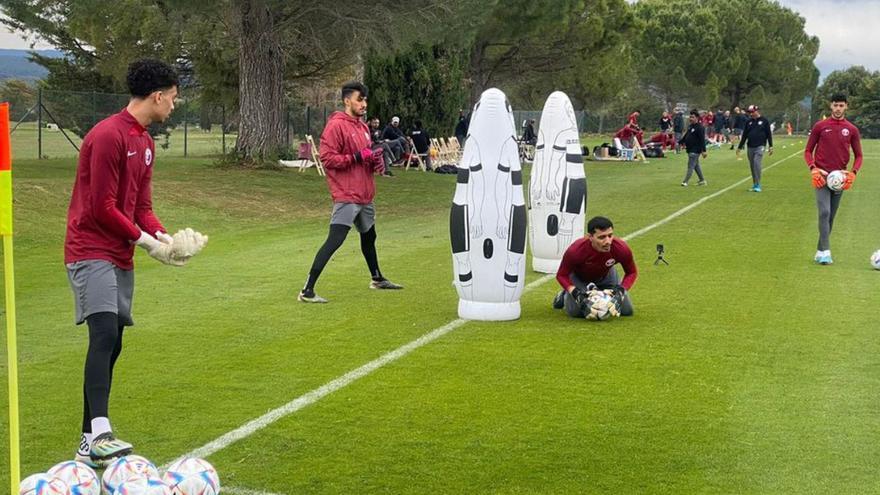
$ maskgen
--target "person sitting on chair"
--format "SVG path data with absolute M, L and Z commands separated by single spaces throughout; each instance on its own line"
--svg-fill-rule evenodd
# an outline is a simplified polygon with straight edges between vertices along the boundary
M 410 134 L 413 145 L 416 151 L 420 156 L 424 156 L 425 167 L 427 171 L 432 171 L 430 152 L 430 137 L 427 131 L 423 127 L 423 123 L 419 120 L 414 121 L 414 128 Z
M 532 146 L 536 145 L 537 141 L 537 135 L 534 127 L 535 119 L 530 119 L 525 126 L 524 131 L 522 137 L 522 141 L 526 144 Z
M 408 147 L 406 137 L 403 131 L 400 127 L 400 117 L 394 116 L 389 124 L 384 129 L 382 135 L 383 141 L 387 143 L 391 149 L 394 157 L 394 162 L 400 161 Z

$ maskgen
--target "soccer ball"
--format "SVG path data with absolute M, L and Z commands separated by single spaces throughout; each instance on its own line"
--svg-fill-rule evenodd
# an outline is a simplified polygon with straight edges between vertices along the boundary
M 171 488 L 161 478 L 150 476 L 139 476 L 130 478 L 119 485 L 111 495 L 173 495 Z
M 116 460 L 107 467 L 102 477 L 102 484 L 106 494 L 112 494 L 120 484 L 129 479 L 135 477 L 160 477 L 158 470 L 152 462 L 138 455 L 127 455 Z
M 836 170 L 829 173 L 826 178 L 826 184 L 829 189 L 836 192 L 841 191 L 843 188 L 846 177 L 846 174 L 840 170 Z
M 871 265 L 875 270 L 880 270 L 880 250 L 876 250 L 872 255 L 870 259 Z
M 101 491 L 101 486 L 98 478 L 95 472 L 88 466 L 82 462 L 74 461 L 67 461 L 54 465 L 47 473 L 48 475 L 57 478 L 67 485 L 72 495 L 100 495 Z
M 212 465 L 203 459 L 195 458 L 184 458 L 177 461 L 170 466 L 164 475 L 164 480 L 172 489 L 176 495 L 217 495 L 220 490 L 220 482 L 216 471 Z
M 610 295 L 603 291 L 595 290 L 590 296 L 588 300 L 590 305 L 589 308 L 589 312 L 584 316 L 589 320 L 603 321 L 611 318 L 612 314 L 612 307 L 614 303 Z
M 33 474 L 20 482 L 19 495 L 71 495 L 70 490 L 64 482 L 46 473 Z

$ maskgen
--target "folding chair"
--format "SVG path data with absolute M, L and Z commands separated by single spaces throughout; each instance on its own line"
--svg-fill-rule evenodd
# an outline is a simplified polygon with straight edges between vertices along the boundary
M 439 138 L 440 148 L 440 152 L 446 162 L 450 164 L 455 164 L 457 161 L 455 156 L 455 152 L 451 150 L 444 138 Z
M 313 163 L 314 162 L 319 175 L 322 176 L 326 175 L 325 171 L 319 156 L 318 149 L 314 142 L 312 135 L 306 135 L 306 143 L 308 146 L 308 151 L 310 152 Z M 301 172 L 305 170 L 305 168 L 301 168 Z
M 443 165 L 449 164 L 444 153 L 443 148 L 440 143 L 439 139 L 435 138 L 431 138 L 431 146 L 437 150 L 437 155 L 436 159 L 438 166 Z
M 460 161 L 463 155 L 463 149 L 458 139 L 454 135 L 453 137 L 448 138 L 449 142 L 452 146 L 456 153 L 456 161 Z
M 414 143 L 409 139 L 409 150 L 405 164 L 405 171 L 409 169 L 411 164 L 413 161 L 417 162 L 419 169 L 423 171 L 427 171 L 425 161 L 421 158 L 427 154 L 420 154 L 415 147 Z M 428 152 L 430 152 L 430 147 Z

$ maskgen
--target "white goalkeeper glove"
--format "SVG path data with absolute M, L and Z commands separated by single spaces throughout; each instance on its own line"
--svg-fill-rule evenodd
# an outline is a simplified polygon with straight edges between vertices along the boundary
M 140 237 L 134 242 L 140 247 L 144 248 L 150 256 L 164 264 L 176 266 L 182 266 L 186 260 L 180 260 L 175 258 L 172 253 L 173 247 L 173 239 L 165 233 L 157 232 L 156 238 L 142 231 Z
M 186 228 L 175 233 L 172 239 L 171 247 L 172 255 L 174 258 L 185 262 L 198 253 L 204 248 L 208 241 L 208 236 L 200 233 L 190 228 Z

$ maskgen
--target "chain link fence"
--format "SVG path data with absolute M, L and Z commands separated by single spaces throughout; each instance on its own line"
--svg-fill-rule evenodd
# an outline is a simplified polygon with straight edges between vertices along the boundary
M 120 111 L 128 104 L 129 96 L 125 94 L 44 90 L 39 89 L 20 96 L 10 103 L 13 148 L 16 157 L 38 159 L 76 157 L 84 136 L 100 121 Z M 180 157 L 205 157 L 225 154 L 234 148 L 238 132 L 237 109 L 231 109 L 194 95 L 180 98 L 175 105 L 175 110 L 166 122 L 152 126 L 150 130 L 156 144 L 157 154 Z M 316 107 L 291 103 L 287 106 L 285 116 L 286 124 L 285 145 L 293 151 L 306 134 L 320 135 L 329 117 L 336 108 L 331 105 Z
M 22 158 L 48 158 L 75 157 L 86 133 L 97 123 L 125 107 L 129 99 L 129 95 L 92 92 L 58 91 L 34 89 L 11 100 L 12 137 L 15 156 Z M 238 131 L 237 110 L 204 99 L 198 95 L 188 95 L 177 102 L 175 110 L 167 122 L 152 128 L 158 154 L 181 157 L 198 157 L 219 156 L 234 149 Z M 285 144 L 292 154 L 307 134 L 318 139 L 329 117 L 338 107 L 332 103 L 315 106 L 290 102 L 285 110 Z M 614 133 L 626 123 L 627 115 L 593 113 L 581 110 L 575 112 L 580 133 L 610 141 Z M 790 121 L 793 134 L 804 134 L 812 127 L 811 114 L 793 114 L 767 115 L 768 119 L 776 124 L 776 133 L 787 133 Z M 638 120 L 648 137 L 659 131 L 660 112 L 646 112 Z M 538 128 L 542 111 L 518 110 L 513 113 L 518 134 L 522 134 L 525 122 L 533 118 Z M 402 122 L 401 127 L 406 131 L 412 126 L 412 122 Z

